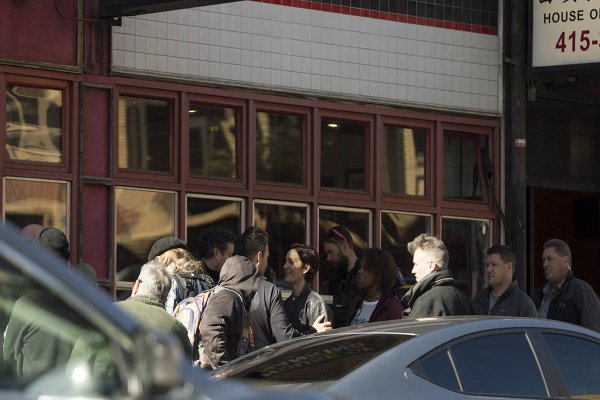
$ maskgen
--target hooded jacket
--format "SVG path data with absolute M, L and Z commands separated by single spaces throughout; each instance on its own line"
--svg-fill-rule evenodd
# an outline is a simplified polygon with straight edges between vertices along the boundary
M 396 295 L 392 293 L 383 293 L 380 297 L 378 302 L 370 317 L 369 322 L 375 322 L 399 319 L 401 319 L 403 315 L 403 308 L 400 301 Z M 348 309 L 349 311 L 347 320 L 351 323 L 359 308 L 365 298 L 364 293 L 359 296 L 354 297 Z
M 405 309 L 405 313 L 411 318 L 462 315 L 471 315 L 470 311 L 469 300 L 463 292 L 456 287 L 456 283 L 448 269 L 432 272 L 412 287 L 403 297 L 401 301 Z
M 518 288 L 517 281 L 512 281 L 510 285 L 496 301 L 491 310 L 489 308 L 491 287 L 486 288 L 471 300 L 472 314 L 481 315 L 510 316 L 519 317 L 537 317 L 537 313 L 535 305 L 530 297 L 524 292 Z
M 592 287 L 586 282 L 575 277 L 572 271 L 568 271 L 567 275 L 556 296 L 550 303 L 548 311 L 547 318 L 550 319 L 572 323 L 600 332 L 600 299 Z M 534 300 L 538 311 L 544 296 L 544 286 L 536 290 Z
M 242 335 L 244 310 L 248 313 L 253 298 L 257 292 L 261 277 L 260 273 L 248 258 L 241 256 L 233 256 L 225 262 L 221 271 L 219 285 L 229 290 L 221 290 L 216 292 L 210 297 L 203 314 L 199 328 L 205 354 L 212 368 L 216 368 L 237 357 L 238 347 Z M 237 292 L 239 296 L 231 291 Z

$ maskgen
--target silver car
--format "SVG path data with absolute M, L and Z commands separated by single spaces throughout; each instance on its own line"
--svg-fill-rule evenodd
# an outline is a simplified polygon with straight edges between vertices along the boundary
M 493 398 L 497 399 L 534 398 L 600 398 L 600 334 L 571 324 L 541 319 L 488 317 L 446 317 L 428 319 L 391 321 L 341 329 L 305 337 L 261 349 L 214 371 L 215 379 L 238 378 L 258 386 L 299 390 L 318 389 L 336 397 L 352 399 L 458 399 L 467 400 Z
M 68 267 L 44 249 L 25 240 L 12 229 L 0 225 L 0 327 L 5 334 L 0 336 L 0 345 L 3 353 L 0 359 L 0 399 L 96 399 L 247 399 L 279 399 L 289 394 L 252 389 L 245 385 L 232 382 L 216 382 L 208 378 L 205 372 L 193 367 L 191 360 L 185 358 L 178 342 L 166 334 L 149 330 L 114 306 L 106 293 L 69 271 Z M 312 394 L 310 399 L 326 399 L 326 395 Z M 306 399 L 306 395 L 297 393 L 293 398 Z

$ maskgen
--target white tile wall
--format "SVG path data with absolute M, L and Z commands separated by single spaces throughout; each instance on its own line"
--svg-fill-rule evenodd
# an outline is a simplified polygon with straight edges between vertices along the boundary
M 267 4 L 253 1 L 241 1 L 206 7 L 123 18 L 123 26 L 113 28 L 113 69 L 128 72 L 171 74 L 184 78 L 307 92 L 328 96 L 378 102 L 428 107 L 440 107 L 488 113 L 500 113 L 499 61 L 500 41 L 498 36 L 487 35 Z

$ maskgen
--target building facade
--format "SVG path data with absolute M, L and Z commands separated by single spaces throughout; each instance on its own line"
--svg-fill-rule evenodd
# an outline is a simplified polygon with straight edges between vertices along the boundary
M 286 249 L 294 242 L 307 242 L 320 250 L 320 241 L 329 228 L 340 223 L 351 229 L 358 253 L 371 246 L 389 249 L 406 277 L 413 266 L 405 244 L 424 231 L 440 236 L 450 248 L 450 268 L 470 295 L 485 285 L 484 252 L 493 243 L 501 243 L 503 160 L 501 121 L 503 116 L 501 6 L 499 1 L 343 1 L 327 3 L 316 1 L 245 1 L 113 18 L 102 17 L 102 4 L 96 1 L 63 0 L 30 7 L 20 3 L 4 3 L 0 30 L 4 37 L 0 50 L 0 87 L 6 94 L 1 101 L 6 151 L 2 162 L 4 218 L 22 226 L 31 223 L 56 226 L 68 232 L 72 246 L 72 262 L 83 261 L 94 265 L 103 283 L 117 296 L 125 294 L 155 239 L 168 234 L 186 239 L 193 251 L 202 228 L 221 225 L 236 233 L 255 223 L 271 234 L 271 265 L 280 278 Z M 324 263 L 314 283 L 326 295 L 333 273 Z M 26 20 L 49 29 L 27 30 L 14 22 Z

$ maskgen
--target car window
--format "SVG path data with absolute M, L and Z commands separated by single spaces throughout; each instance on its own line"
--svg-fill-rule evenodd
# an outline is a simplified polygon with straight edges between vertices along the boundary
M 457 391 L 460 391 L 460 387 L 458 383 L 456 374 L 453 368 L 447 349 L 444 348 L 429 354 L 421 359 L 414 362 L 410 366 L 414 373 L 439 385 L 446 388 Z
M 475 337 L 452 345 L 450 351 L 463 391 L 476 394 L 527 396 L 548 396 L 547 390 L 539 368 L 528 340 L 524 333 L 508 333 L 504 334 L 492 334 L 484 336 Z
M 600 344 L 596 342 L 577 337 L 551 333 L 543 333 L 543 336 L 550 351 L 554 357 L 563 376 L 568 392 L 569 398 L 592 398 L 596 399 L 600 397 Z
M 116 372 L 113 353 L 107 337 L 96 329 L 87 318 L 76 311 L 45 287 L 17 268 L 7 259 L 0 256 L 0 328 L 4 333 L 2 337 L 2 356 L 0 360 L 0 390 L 21 390 L 29 394 L 46 393 L 52 389 L 59 393 L 75 395 L 116 393 L 120 387 Z
M 397 345 L 413 337 L 412 335 L 396 335 L 374 334 L 372 335 L 348 335 L 315 337 L 308 340 L 295 340 L 286 345 L 263 351 L 238 362 L 233 361 L 232 366 L 225 366 L 223 371 L 218 374 L 218 378 L 233 377 L 293 383 L 308 383 L 340 379 L 368 361 Z

